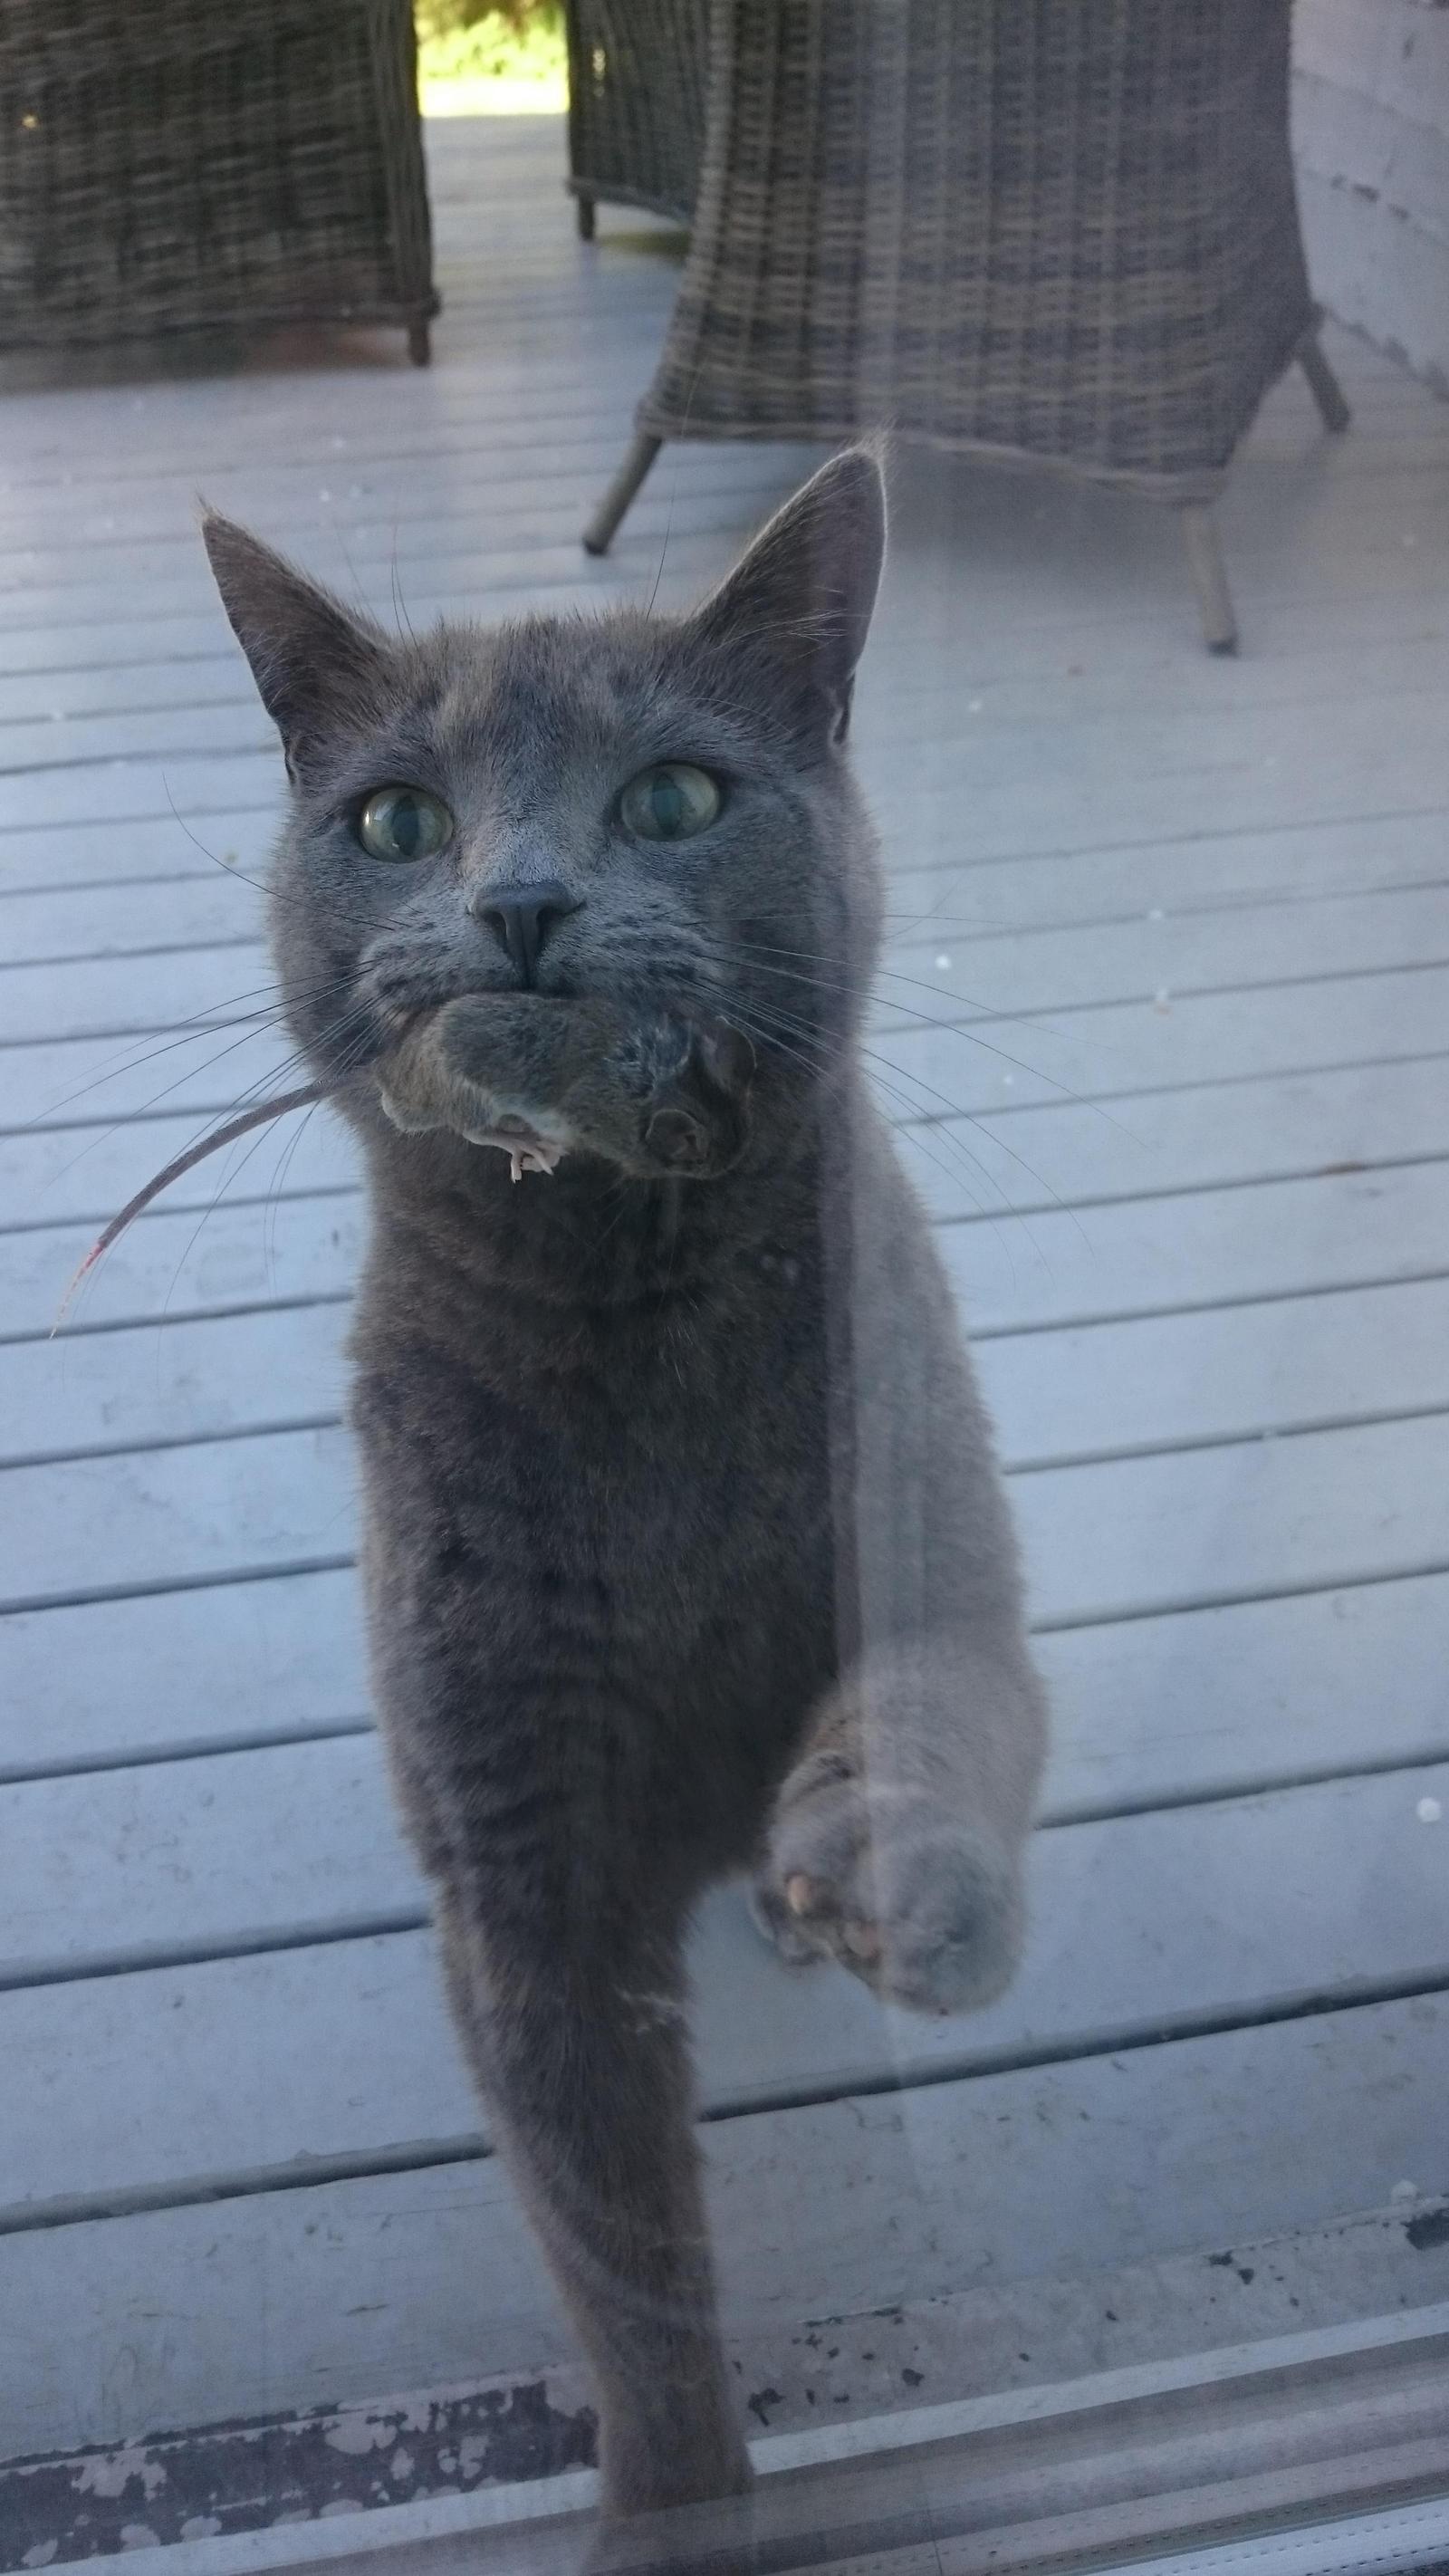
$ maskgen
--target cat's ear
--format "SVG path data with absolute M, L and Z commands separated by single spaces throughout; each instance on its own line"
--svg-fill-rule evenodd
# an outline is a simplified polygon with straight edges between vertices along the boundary
M 379 628 L 355 616 L 283 558 L 231 521 L 208 511 L 201 532 L 226 614 L 250 665 L 261 699 L 282 737 L 289 773 L 295 777 L 325 740 L 364 724 L 386 706 L 387 641 Z
M 880 463 L 871 448 L 856 445 L 837 454 L 779 510 L 728 577 L 695 615 L 695 628 L 707 641 L 767 658 L 839 741 L 846 732 L 855 670 L 865 643 L 883 565 L 885 542 L 885 499 Z

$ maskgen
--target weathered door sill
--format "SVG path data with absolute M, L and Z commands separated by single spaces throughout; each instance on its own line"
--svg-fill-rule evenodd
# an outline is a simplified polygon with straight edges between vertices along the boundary
M 606 2563 L 621 2576 L 701 2575 L 980 2576 L 1168 2563 L 1174 2576 L 1216 2576 L 1260 2563 L 1273 2576 L 1349 2576 L 1349 2570 L 1426 2567 L 1449 2559 L 1449 2302 L 1399 2315 L 1026 2390 L 762 2437 L 753 2445 L 761 2482 L 751 2499 L 660 2516 L 621 2541 Z M 334 2576 L 569 2576 L 591 2564 L 593 2473 L 581 2471 L 384 2509 L 128 2551 L 129 2576 L 257 2576 L 324 2567 Z

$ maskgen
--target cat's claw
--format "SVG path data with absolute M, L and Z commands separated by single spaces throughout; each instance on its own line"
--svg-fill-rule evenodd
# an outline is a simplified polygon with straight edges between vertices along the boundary
M 796 1924 L 782 1892 L 762 1873 L 749 1888 L 747 1896 L 748 1909 L 756 1929 L 784 1964 L 793 1969 L 811 1968 L 820 1965 L 826 1953 Z
M 871 1966 L 881 1957 L 882 1939 L 879 1925 L 868 1919 L 843 1918 L 839 1926 L 839 1937 L 851 1957 L 863 1967 Z M 832 1903 L 831 1890 L 798 1874 L 787 1885 L 786 1896 L 793 1912 L 806 1919 L 816 1910 L 828 1911 Z

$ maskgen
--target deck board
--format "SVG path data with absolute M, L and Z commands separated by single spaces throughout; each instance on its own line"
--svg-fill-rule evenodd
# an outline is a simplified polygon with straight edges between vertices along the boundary
M 1026 1557 L 1029 1608 L 1040 1627 L 1055 1628 L 1449 1568 L 1449 1485 L 1439 1472 L 1445 1441 L 1444 1411 L 1280 1436 L 1257 1429 L 1210 1447 L 1183 1447 L 1017 1472 L 1013 1499 Z M 350 1560 L 355 1546 L 352 1451 L 333 1413 L 300 1428 L 242 1432 L 228 1438 L 9 1466 L 4 1472 L 13 1528 L 0 1613 L 283 1573 L 323 1571 Z
M 224 2123 L 232 2173 L 296 2180 L 306 2159 L 375 2158 L 410 2150 L 419 2159 L 480 2129 L 479 2113 L 452 2045 L 432 1936 L 416 1929 L 347 1940 L 337 1935 L 369 1906 L 401 1915 L 424 1906 L 423 1886 L 395 1848 L 372 1747 L 338 1742 L 309 1749 L 326 1801 L 298 1832 L 280 1835 L 290 1758 L 221 1756 L 215 1765 L 176 1765 L 176 1787 L 194 1777 L 190 1813 L 148 1821 L 148 1847 L 131 1785 L 110 1772 L 99 1783 L 94 1822 L 72 1783 L 33 1788 L 27 1796 L 53 1806 L 68 1798 L 78 1822 L 74 1876 L 46 1892 L 32 1917 L 38 1972 L 61 1934 L 114 1960 L 145 1961 L 174 1919 L 178 1869 L 190 1889 L 246 1886 L 253 1911 L 222 1929 L 197 1930 L 209 1956 L 186 1965 L 0 1992 L 0 2047 L 20 2099 L 14 2152 L 0 2205 L 0 2234 L 54 2202 L 180 2195 L 213 2170 Z M 1441 1837 L 1417 1813 L 1420 1800 L 1449 1791 L 1449 1765 L 1080 1824 L 1037 1835 L 1030 1888 L 1037 1938 L 1025 1973 L 1010 1997 L 962 2025 L 882 2012 L 855 1982 L 829 1971 L 789 1973 L 772 1961 L 734 1889 L 706 1903 L 693 1947 L 701 2104 L 714 2116 L 1117 2046 L 1210 2025 L 1228 2004 L 1244 2018 L 1312 2001 L 1319 2009 L 1360 1996 L 1366 1985 L 1423 1987 L 1449 1978 L 1449 1928 L 1442 1906 Z M 359 1840 L 357 1783 L 376 1801 L 372 1834 Z M 368 2027 L 389 2035 L 385 2052 L 358 2048 Z M 131 1789 L 128 1821 L 117 1828 L 116 1792 Z M 395 2060 L 393 2035 L 407 2033 L 405 2069 Z M 75 1902 L 82 1869 L 95 1892 Z M 16 1977 L 23 1963 L 7 1960 L 0 1977 Z
M 1449 1757 L 1449 1720 L 1442 1680 L 1449 1574 L 1404 1577 L 1044 1634 L 1037 1648 L 1054 1699 L 1054 1733 L 1046 1813 L 1114 1812 Z M 354 1574 L 346 1568 L 16 1614 L 0 1625 L 0 1781 L 78 1774 L 365 1729 L 370 1720 Z
M 1431 811 L 1234 834 L 1216 840 L 1191 835 L 1144 850 L 1094 850 L 1089 870 L 1076 857 L 961 863 L 957 838 L 946 826 L 925 849 L 914 836 L 911 866 L 891 869 L 890 945 L 921 944 L 942 928 L 978 933 L 1171 915 L 1179 921 L 1219 907 L 1272 904 L 1293 896 L 1316 900 L 1446 881 L 1443 815 Z M 253 878 L 265 868 L 268 838 L 265 816 L 200 817 L 197 838 L 229 857 L 224 868 L 173 826 L 179 854 L 152 834 L 135 846 L 119 843 L 116 869 L 103 883 L 66 881 L 68 874 L 96 866 L 95 841 L 84 836 L 67 844 L 63 862 L 59 835 L 46 835 L 29 863 L 40 882 L 21 883 L 18 856 L 0 885 L 7 968 L 36 960 L 154 953 L 259 937 L 261 898 Z M 165 875 L 170 891 L 138 903 L 121 858 L 146 882 Z M 162 854 L 178 864 L 158 868 Z
M 1176 995 L 1166 986 L 1156 995 L 960 1020 L 923 1008 L 923 1017 L 906 1025 L 889 983 L 866 1043 L 866 1067 L 901 1122 L 1029 1107 L 1065 1095 L 1116 1101 L 1164 1089 L 1229 1082 L 1280 1071 L 1305 1073 L 1439 1051 L 1449 1022 L 1449 965 L 1429 961 L 1361 973 L 1336 971 L 1294 982 Z M 258 966 L 227 974 L 234 993 L 251 992 L 260 1021 L 238 1016 L 175 1032 L 118 1028 L 93 1036 L 37 1040 L 0 1051 L 4 1127 L 76 1126 L 102 1104 L 114 1120 L 178 1106 L 219 1115 L 291 1058 L 290 1040 L 272 1024 L 275 990 Z
M 1190 1312 L 994 1333 L 977 1351 L 978 1375 L 1009 1470 L 1306 1431 L 1316 1426 L 1449 1410 L 1449 1270 L 1444 1277 L 1194 1307 Z M 69 1335 L 60 1359 L 51 1339 L 0 1345 L 0 1468 L 212 1439 L 340 1418 L 345 1393 L 344 1306 L 311 1301 L 234 1315 Z
M 1099 1204 L 1038 1211 L 1025 1228 L 960 1222 L 941 1228 L 939 1243 L 978 1346 L 995 1335 L 1093 1323 L 1449 1274 L 1449 1156 L 1438 1159 Z M 158 1205 L 128 1230 L 89 1278 L 65 1320 L 64 1337 L 71 1354 L 94 1333 L 149 1328 L 157 1334 L 186 1319 L 347 1298 L 361 1251 L 365 1215 L 357 1189 L 282 1201 L 260 1220 L 256 1207 L 221 1204 L 199 1226 L 196 1213 Z M 58 1282 L 70 1278 L 95 1240 L 93 1226 L 41 1226 L 0 1235 L 0 1372 L 5 1344 L 48 1337 L 58 1315 Z M 65 1385 L 73 1359 L 60 1370 L 47 1358 L 51 1386 Z M 148 1365 L 169 1366 L 159 1348 L 146 1355 Z
M 919 1014 L 961 1024 L 986 1016 L 1044 1015 L 1171 994 L 1173 998 L 1449 962 L 1449 884 L 1322 897 L 1315 909 L 1306 953 L 1302 905 L 1266 903 L 1192 915 L 1054 925 L 954 938 L 946 922 L 914 926 L 906 912 L 884 965 L 873 1023 L 879 1029 L 899 1028 Z M 0 1043 L 12 1046 L 96 1031 L 118 1035 L 166 1030 L 186 1021 L 228 1024 L 274 984 L 265 947 L 228 942 L 124 957 L 76 958 L 59 981 L 54 963 L 14 964 L 0 982 Z
M 1439 1999 L 1389 2003 L 888 2095 L 744 2116 L 704 2130 L 707 2182 L 729 2328 L 772 2328 L 783 2345 L 802 2324 L 971 2287 L 1054 2277 L 1070 2244 L 1073 2278 L 1187 2247 L 1227 2253 L 1256 2237 L 1382 2206 L 1397 2183 L 1428 2171 L 1449 2077 L 1449 2017 Z M 323 2405 L 345 2386 L 371 2394 L 469 2381 L 485 2369 L 533 2380 L 571 2349 L 498 2160 L 485 2158 L 136 2214 L 0 2239 L 0 2346 L 17 2448 L 125 2441 L 147 2426 Z M 1032 2368 L 1053 2375 L 1038 2338 Z
M 1449 1574 L 1405 1576 L 1045 1633 L 1037 1648 L 1053 1697 L 1055 1726 L 1046 1813 L 1117 1812 L 1449 1757 L 1449 1718 L 1441 1682 Z M 20 1781 L 364 1731 L 369 1721 L 355 1576 L 348 1567 L 14 1614 L 0 1629 L 0 1781 Z
M 1449 407 L 1340 334 L 1353 434 L 1326 444 L 1300 384 L 1273 394 L 1233 476 L 1221 515 L 1246 648 L 1235 665 L 1202 654 L 1171 522 L 1140 505 L 901 455 L 889 576 L 859 692 L 856 740 L 891 866 L 890 950 L 869 1045 L 967 1315 L 1013 1479 L 1056 1728 L 1029 1961 L 1011 1998 L 962 2025 L 890 2025 L 841 1977 L 785 1978 L 722 1895 L 699 1937 L 701 2076 L 727 2303 L 736 2326 L 1205 2249 L 1444 2187 L 1449 1353 Z M 390 618 L 393 570 L 413 617 L 696 594 L 817 451 L 701 445 L 665 455 L 606 565 L 582 559 L 576 528 L 620 449 L 674 289 L 671 253 L 576 244 L 547 122 L 432 133 L 444 313 L 426 377 L 384 343 L 221 375 L 97 385 L 16 376 L 0 489 L 0 1771 L 0 2060 L 22 2073 L 0 2118 L 0 2413 L 18 2449 L 547 2364 L 568 2348 L 446 2036 L 420 1887 L 388 1811 L 362 1670 L 340 1350 L 363 1219 L 351 1145 L 324 1114 L 201 1169 L 135 1229 L 50 1342 L 64 1285 L 106 1215 L 282 1052 L 220 1020 L 268 975 L 259 924 L 282 773 L 196 544 L 197 489 Z

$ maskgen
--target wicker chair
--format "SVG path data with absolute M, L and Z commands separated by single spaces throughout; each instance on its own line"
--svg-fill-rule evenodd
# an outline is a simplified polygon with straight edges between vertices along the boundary
M 593 238 L 595 205 L 600 200 L 638 206 L 686 225 L 692 219 L 704 136 L 709 0 L 567 0 L 566 18 L 569 71 L 569 187 L 576 198 L 580 234 Z
M 705 152 L 691 247 L 662 360 L 637 413 L 637 438 L 583 541 L 604 551 L 664 438 L 836 439 L 870 428 L 1008 463 L 1034 462 L 1179 505 L 1209 644 L 1229 652 L 1237 634 L 1209 506 L 1268 385 L 1297 356 L 1328 428 L 1344 428 L 1348 411 L 1318 346 L 1301 249 L 1287 130 L 1289 0 L 714 0 Z
M 0 162 L 0 345 L 72 346 L 161 331 L 327 320 L 404 326 L 413 360 L 426 364 L 434 296 L 410 0 L 24 0 L 0 0 L 0 103 L 6 139 Z

